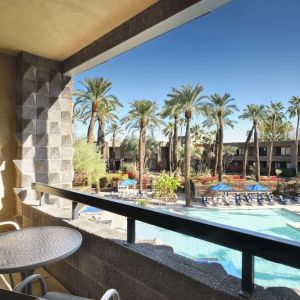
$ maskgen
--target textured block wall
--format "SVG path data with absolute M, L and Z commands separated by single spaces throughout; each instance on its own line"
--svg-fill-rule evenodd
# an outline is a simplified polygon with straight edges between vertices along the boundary
M 17 128 L 16 137 L 18 145 L 18 159 L 14 161 L 17 171 L 17 181 L 15 192 L 20 200 L 34 200 L 35 194 L 30 188 L 32 182 L 40 182 L 66 188 L 71 188 L 73 173 L 72 158 L 73 154 L 72 139 L 73 128 L 72 121 L 72 82 L 71 78 L 63 75 L 60 70 L 60 63 L 27 53 L 23 52 L 17 56 Z M 52 202 L 56 199 L 48 199 L 48 202 Z

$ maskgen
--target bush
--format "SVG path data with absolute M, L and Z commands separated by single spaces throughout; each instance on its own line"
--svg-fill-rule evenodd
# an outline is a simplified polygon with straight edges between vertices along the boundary
M 175 177 L 174 174 L 170 176 L 165 173 L 167 172 L 163 171 L 160 175 L 153 180 L 153 186 L 154 192 L 156 197 L 161 198 L 169 198 L 174 197 L 176 191 L 180 185 L 180 181 L 179 178 Z
M 99 182 L 100 184 L 100 188 L 103 188 L 107 187 L 107 186 L 109 182 L 109 181 L 107 177 L 104 177 L 100 178 L 100 182 Z
M 136 204 L 141 206 L 145 206 L 143 207 L 147 206 L 147 200 L 145 199 L 140 199 L 138 200 L 137 200 Z
M 74 168 L 75 172 L 86 174 L 88 183 L 89 185 L 94 184 L 99 184 L 99 179 L 105 175 L 105 171 L 106 167 L 104 161 L 100 157 L 95 144 L 88 144 L 84 138 L 79 140 L 75 141 L 74 148 L 74 155 L 73 160 Z
M 136 173 L 128 171 L 127 174 L 129 179 L 136 179 L 137 175 L 136 177 Z
M 136 173 L 136 163 L 132 162 L 122 162 L 121 167 L 121 171 L 124 173 L 133 172 L 131 173 Z

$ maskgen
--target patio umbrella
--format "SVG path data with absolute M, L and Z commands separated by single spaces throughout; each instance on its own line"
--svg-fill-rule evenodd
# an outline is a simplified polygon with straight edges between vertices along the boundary
M 91 206 L 83 206 L 79 211 L 79 215 L 84 214 L 93 214 L 100 213 L 104 210 Z
M 246 189 L 250 191 L 267 191 L 268 189 L 268 188 L 259 184 L 256 184 L 247 186 L 246 185 Z
M 228 191 L 232 190 L 232 187 L 223 183 L 222 183 L 212 186 L 211 190 L 216 191 Z
M 120 182 L 120 186 L 126 187 L 133 186 L 137 184 L 137 181 L 132 179 L 127 179 L 125 180 L 124 180 Z

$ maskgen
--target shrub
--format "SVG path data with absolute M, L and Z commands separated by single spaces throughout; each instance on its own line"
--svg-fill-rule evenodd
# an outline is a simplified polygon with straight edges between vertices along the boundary
M 74 168 L 75 172 L 86 174 L 89 185 L 94 184 L 98 185 L 99 179 L 105 175 L 105 171 L 106 167 L 104 161 L 100 157 L 95 144 L 88 144 L 84 138 L 79 140 L 75 141 L 74 148 L 74 155 L 73 160 Z
M 131 179 L 135 179 L 136 177 L 136 173 L 128 171 L 127 172 L 128 178 Z
M 135 173 L 136 171 L 136 163 L 132 162 L 122 162 L 121 166 L 121 170 L 123 173 L 127 173 L 130 172 Z
M 170 176 L 165 173 L 167 172 L 164 171 L 160 173 L 160 175 L 153 180 L 153 186 L 154 192 L 156 197 L 162 198 L 167 197 L 165 198 L 170 198 L 174 196 L 177 189 L 180 185 L 180 181 L 179 178 L 175 177 L 174 174 Z
M 107 186 L 109 182 L 109 181 L 107 177 L 104 177 L 100 178 L 100 182 L 99 182 L 100 184 L 100 188 L 103 188 L 107 187 Z
M 138 205 L 143 206 L 147 206 L 147 199 L 138 199 L 136 203 Z

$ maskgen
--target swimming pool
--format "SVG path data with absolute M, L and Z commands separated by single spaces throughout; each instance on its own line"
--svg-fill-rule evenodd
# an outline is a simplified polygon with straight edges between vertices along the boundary
M 233 210 L 207 209 L 194 209 L 185 209 L 182 213 L 187 216 L 233 226 L 275 236 L 297 241 L 300 241 L 300 232 L 286 225 L 289 222 L 300 222 L 300 217 L 282 209 L 262 209 L 248 210 L 238 209 Z M 234 250 L 201 240 L 144 223 L 138 222 L 136 228 L 137 240 L 144 240 L 157 238 L 164 244 L 172 246 L 175 253 L 196 260 L 200 260 L 204 258 L 217 259 L 223 266 L 228 273 L 234 276 L 240 277 L 241 271 L 241 253 Z M 299 289 L 300 285 L 300 270 L 275 263 L 256 257 L 255 260 L 255 283 L 265 287 L 276 286 L 295 288 Z

